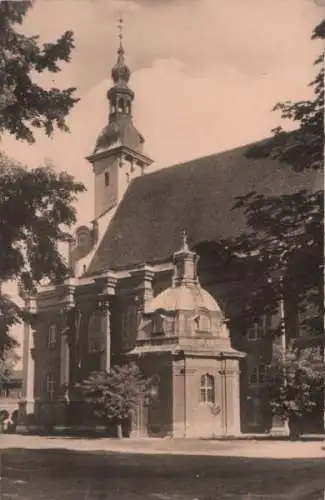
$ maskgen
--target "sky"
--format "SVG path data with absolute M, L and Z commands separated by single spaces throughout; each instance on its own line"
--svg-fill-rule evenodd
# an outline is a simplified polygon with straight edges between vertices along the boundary
M 69 117 L 70 134 L 56 133 L 51 141 L 38 133 L 36 145 L 30 146 L 6 137 L 2 145 L 9 154 L 34 167 L 49 157 L 58 169 L 68 171 L 86 184 L 88 190 L 78 204 L 79 223 L 85 223 L 93 218 L 93 177 L 91 166 L 84 158 L 92 151 L 97 136 L 107 122 L 108 104 L 105 95 L 110 85 L 110 70 L 115 61 L 118 41 L 117 18 L 124 17 L 124 44 L 128 63 L 132 72 L 130 85 L 135 92 L 134 121 L 146 140 L 146 153 L 155 160 L 153 168 L 159 168 L 247 143 L 270 135 L 270 130 L 279 123 L 279 116 L 271 111 L 276 101 L 302 99 L 308 96 L 308 83 L 313 77 L 312 63 L 319 49 L 318 43 L 310 41 L 311 31 L 325 11 L 319 6 L 323 0 L 37 0 L 22 29 L 28 34 L 39 34 L 43 41 L 52 41 L 68 29 L 74 30 L 76 44 L 71 63 L 62 65 L 62 71 L 54 79 L 52 74 L 41 75 L 44 85 L 75 86 L 80 100 Z
M 49 157 L 58 170 L 66 170 L 87 186 L 88 190 L 80 199 L 77 205 L 79 223 L 86 223 L 93 218 L 93 176 L 91 166 L 84 158 L 92 152 L 97 137 L 108 120 L 108 105 L 105 95 L 110 85 L 110 70 L 115 61 L 118 42 L 117 18 L 122 16 L 124 20 L 124 44 L 128 64 L 132 72 L 130 84 L 136 95 L 133 111 L 135 124 L 146 139 L 145 152 L 156 161 L 152 168 L 156 169 L 251 142 L 269 136 L 271 129 L 279 124 L 279 116 L 271 110 L 278 101 L 303 99 L 309 96 L 308 82 L 313 79 L 314 72 L 312 64 L 320 48 L 318 44 L 310 40 L 312 29 L 324 15 L 325 0 L 37 0 L 22 28 L 27 35 L 39 34 L 42 41 L 52 41 L 66 30 L 74 31 L 76 47 L 70 63 L 62 65 L 62 72 L 56 75 L 44 74 L 41 78 L 42 84 L 64 87 L 75 86 L 80 100 L 69 116 L 70 135 L 58 132 L 50 139 L 37 132 L 34 146 L 18 142 L 13 137 L 4 137 L 1 146 L 7 153 L 31 167 L 37 166 Z

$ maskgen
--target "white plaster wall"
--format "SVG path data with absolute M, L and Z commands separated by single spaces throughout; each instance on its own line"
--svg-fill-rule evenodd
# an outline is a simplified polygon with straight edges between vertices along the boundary
M 113 157 L 99 159 L 96 163 L 95 186 L 95 219 L 99 218 L 104 213 L 116 205 L 119 201 L 118 192 L 118 178 L 119 174 L 118 159 Z M 105 184 L 105 171 L 109 172 L 110 180 L 108 187 Z M 89 214 L 89 219 L 93 219 L 93 214 Z

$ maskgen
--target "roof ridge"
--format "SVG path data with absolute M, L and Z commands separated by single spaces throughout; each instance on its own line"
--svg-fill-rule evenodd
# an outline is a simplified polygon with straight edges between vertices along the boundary
M 315 172 L 298 173 L 267 157 L 256 158 L 248 154 L 252 145 L 244 145 L 234 149 L 203 157 L 149 173 L 132 180 L 107 229 L 88 268 L 88 274 L 96 274 L 105 268 L 114 270 L 133 266 L 143 262 L 150 264 L 156 261 L 165 262 L 179 244 L 179 234 L 184 228 L 190 232 L 191 243 L 194 247 L 202 241 L 223 241 L 228 238 L 236 237 L 247 229 L 245 216 L 242 210 L 233 210 L 235 199 L 255 190 L 266 195 L 292 193 L 304 188 L 310 190 L 315 183 Z M 265 144 L 266 138 L 259 143 Z
M 134 181 L 139 181 L 140 179 L 147 178 L 156 174 L 159 172 L 181 167 L 184 167 L 189 164 L 202 160 L 206 160 L 210 158 L 225 155 L 228 153 L 235 153 L 240 151 L 249 150 L 251 147 L 265 143 L 271 139 L 272 139 L 272 136 L 266 138 L 255 141 L 249 143 L 239 145 L 233 148 L 228 148 L 217 152 L 202 156 L 196 156 L 189 160 L 183 161 L 174 164 L 163 166 L 165 167 L 160 167 L 155 170 L 151 172 L 145 173 L 145 175 L 134 179 Z

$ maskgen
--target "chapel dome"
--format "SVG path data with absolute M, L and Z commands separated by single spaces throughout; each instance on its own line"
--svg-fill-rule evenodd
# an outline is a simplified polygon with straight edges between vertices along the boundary
M 221 310 L 214 298 L 198 284 L 191 286 L 185 284 L 183 285 L 169 287 L 154 298 L 149 305 L 148 312 L 153 312 L 159 310 L 163 310 L 172 312 L 183 311 L 194 311 L 203 310 L 214 313 L 221 313 Z
M 174 267 L 173 280 L 172 286 L 163 291 L 152 300 L 149 306 L 149 313 L 154 311 L 163 310 L 172 312 L 185 311 L 191 311 L 196 312 L 202 310 L 211 313 L 215 313 L 222 314 L 219 306 L 213 297 L 206 291 L 200 285 L 197 274 L 197 269 L 198 257 L 196 253 L 191 251 L 188 245 L 187 235 L 185 231 L 182 232 L 182 245 L 181 249 L 173 254 Z

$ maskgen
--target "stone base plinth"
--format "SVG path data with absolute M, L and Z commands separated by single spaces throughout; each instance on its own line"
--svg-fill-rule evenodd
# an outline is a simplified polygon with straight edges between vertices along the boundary
M 270 435 L 273 436 L 289 436 L 289 428 L 287 420 L 283 420 L 277 416 L 274 416 L 272 422 L 272 427 L 270 431 Z

